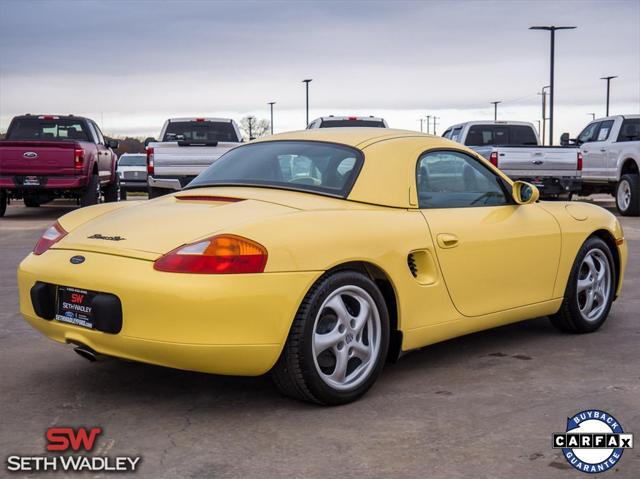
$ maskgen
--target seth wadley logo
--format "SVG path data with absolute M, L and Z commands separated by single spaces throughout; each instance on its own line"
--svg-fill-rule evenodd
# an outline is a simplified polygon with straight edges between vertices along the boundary
M 588 473 L 597 473 L 604 472 L 612 468 L 620 459 L 624 450 L 633 448 L 633 433 L 625 433 L 620 423 L 612 415 L 600 410 L 584 410 L 567 419 L 566 432 L 553 434 L 553 449 L 562 449 L 564 456 L 571 466 L 580 471 Z
M 118 456 L 114 457 L 102 456 L 95 456 L 84 454 L 72 454 L 68 455 L 50 455 L 28 456 L 12 455 L 7 458 L 7 471 L 12 472 L 42 472 L 46 471 L 81 472 L 135 472 L 142 458 L 138 456 Z M 77 428 L 65 427 L 53 427 L 46 430 L 45 437 L 47 441 L 46 450 L 51 453 L 77 452 L 81 450 L 88 452 L 92 451 L 97 438 L 104 431 L 99 427 L 88 428 L 82 427 Z

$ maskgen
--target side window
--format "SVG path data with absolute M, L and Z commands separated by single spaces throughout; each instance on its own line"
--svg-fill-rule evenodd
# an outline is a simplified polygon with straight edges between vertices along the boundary
M 614 122 L 614 120 L 607 120 L 600 123 L 600 127 L 598 131 L 594 141 L 606 141 L 608 138 Z
M 98 143 L 99 143 L 99 138 L 97 133 L 91 121 L 87 121 L 87 126 L 90 132 L 90 136 L 91 136 L 93 142 Z
M 435 151 L 426 153 L 419 158 L 417 165 L 417 188 L 420 208 L 456 208 L 505 205 L 511 203 L 498 177 L 479 161 L 463 153 L 452 151 Z
M 442 137 L 449 139 L 450 139 L 451 135 L 451 129 L 447 129 L 443 134 Z
M 617 140 L 618 142 L 635 141 L 640 141 L 640 117 L 635 119 L 625 119 L 622 124 Z
M 462 132 L 462 128 L 463 127 L 453 128 L 450 139 L 453 141 L 458 142 L 459 142 L 460 138 L 461 130 Z
M 99 143 L 104 145 L 105 144 L 106 144 L 103 136 L 102 133 L 95 122 L 91 121 L 91 123 L 97 134 L 97 138 Z
M 580 134 L 577 139 L 579 143 L 586 143 L 594 141 L 598 129 L 601 122 L 596 122 L 588 125 Z

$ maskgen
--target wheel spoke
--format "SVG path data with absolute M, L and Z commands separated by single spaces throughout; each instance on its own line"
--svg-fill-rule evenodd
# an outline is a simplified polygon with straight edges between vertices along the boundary
M 341 322 L 346 325 L 352 317 L 347 310 L 346 306 L 343 300 L 340 295 L 337 295 L 330 300 L 330 301 L 326 303 L 325 307 L 332 309 L 336 314 Z
M 590 280 L 586 278 L 584 279 L 579 279 L 577 283 L 577 292 L 581 292 L 589 288 L 592 284 Z
M 357 299 L 360 305 L 360 310 L 358 314 L 355 319 L 355 326 L 353 329 L 356 334 L 361 332 L 370 317 L 371 312 L 371 308 L 369 304 L 365 301 L 361 299 Z
M 330 378 L 340 383 L 345 381 L 348 362 L 347 348 L 343 348 L 339 351 L 335 351 L 336 355 L 336 362 L 334 370 L 330 377 Z
M 593 308 L 594 298 L 595 295 L 593 290 L 591 290 L 587 292 L 585 305 L 581 308 L 580 309 L 583 314 L 588 316 L 592 309 Z
M 337 327 L 329 333 L 323 334 L 314 333 L 314 340 L 316 355 L 338 344 L 343 338 L 343 334 L 339 332 Z
M 348 346 L 353 349 L 353 356 L 358 358 L 363 362 L 361 363 L 365 363 L 370 359 L 371 353 L 370 348 L 359 341 L 356 341 Z
M 597 272 L 593 259 L 591 255 L 587 255 L 584 260 L 584 264 L 586 264 L 590 272 L 590 274 L 594 279 L 597 275 Z

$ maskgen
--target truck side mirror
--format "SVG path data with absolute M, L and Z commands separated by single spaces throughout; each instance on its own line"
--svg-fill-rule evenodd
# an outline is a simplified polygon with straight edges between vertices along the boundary
M 119 142 L 116 140 L 111 139 L 107 140 L 107 146 L 112 149 L 118 149 L 119 145 Z
M 564 147 L 569 146 L 570 141 L 570 137 L 569 133 L 566 132 L 562 134 L 560 138 L 560 145 Z
M 151 142 L 156 142 L 156 139 L 152 137 L 149 137 L 144 140 L 144 145 L 145 149 Z

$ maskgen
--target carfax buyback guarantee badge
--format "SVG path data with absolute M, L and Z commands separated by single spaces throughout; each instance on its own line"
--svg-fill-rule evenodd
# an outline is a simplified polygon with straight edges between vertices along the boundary
M 612 415 L 600 410 L 584 410 L 567 419 L 566 432 L 553 434 L 553 448 L 560 449 L 571 466 L 580 471 L 587 473 L 598 473 L 610 470 L 620 459 L 624 450 L 633 448 L 633 434 L 624 432 L 621 424 Z

